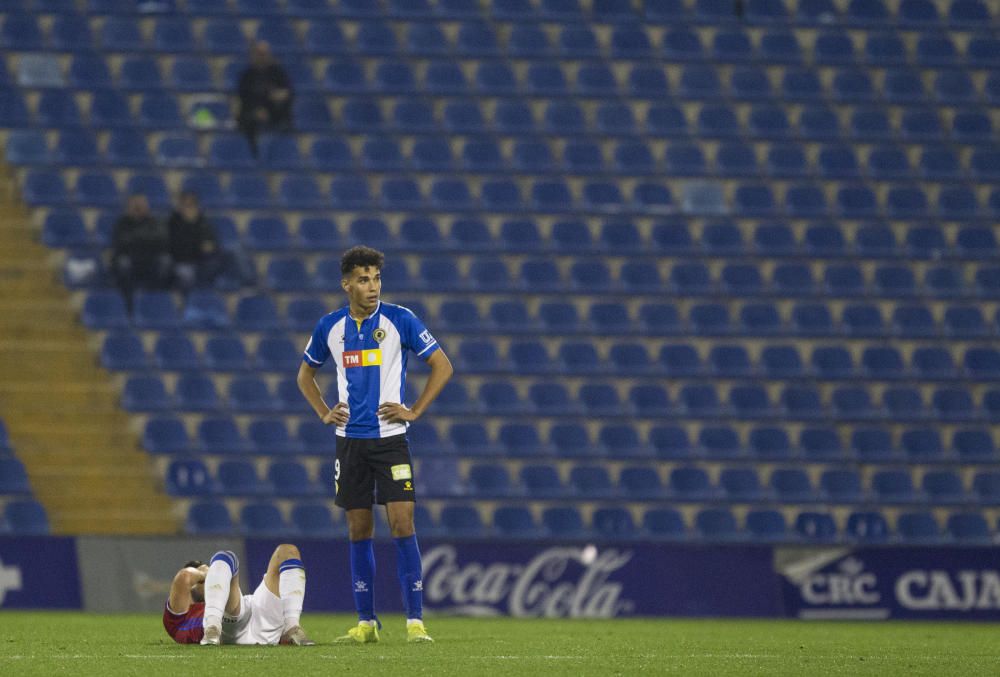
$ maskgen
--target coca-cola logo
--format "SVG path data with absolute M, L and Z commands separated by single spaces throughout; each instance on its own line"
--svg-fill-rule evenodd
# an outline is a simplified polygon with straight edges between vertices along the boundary
M 543 550 L 526 563 L 494 562 L 485 564 L 477 561 L 458 563 L 456 548 L 445 545 L 432 548 L 423 555 L 424 603 L 438 610 L 477 616 L 499 615 L 506 610 L 511 616 L 530 617 L 612 617 L 633 611 L 635 603 L 621 598 L 622 584 L 608 579 L 612 573 L 624 567 L 632 559 L 632 552 L 611 548 L 598 552 L 592 547 L 554 547 Z

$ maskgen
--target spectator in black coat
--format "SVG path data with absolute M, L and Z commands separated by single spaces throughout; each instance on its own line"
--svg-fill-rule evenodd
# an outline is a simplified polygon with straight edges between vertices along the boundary
M 286 71 L 274 58 L 267 42 L 258 41 L 253 44 L 250 54 L 250 65 L 244 70 L 239 79 L 238 92 L 240 99 L 240 107 L 238 115 L 238 124 L 242 132 L 246 135 L 255 157 L 257 153 L 256 138 L 261 131 L 290 131 L 292 123 L 292 107 L 293 93 L 291 81 Z
M 134 289 L 167 289 L 170 282 L 171 267 L 170 246 L 167 226 L 152 215 L 147 198 L 142 194 L 129 195 L 125 212 L 113 225 L 111 267 L 117 284 L 123 293 L 131 312 Z
M 214 227 L 205 216 L 196 194 L 186 190 L 180 194 L 177 205 L 168 220 L 169 241 L 175 282 L 185 292 L 196 286 L 210 286 L 218 273 L 220 265 L 220 249 Z

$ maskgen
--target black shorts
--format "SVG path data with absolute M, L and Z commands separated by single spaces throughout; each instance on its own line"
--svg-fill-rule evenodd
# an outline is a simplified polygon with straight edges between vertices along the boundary
M 347 510 L 358 509 L 370 509 L 374 503 L 383 504 L 401 501 L 415 501 L 412 466 L 406 435 L 402 434 L 385 438 L 371 439 L 337 437 L 335 472 L 336 505 Z

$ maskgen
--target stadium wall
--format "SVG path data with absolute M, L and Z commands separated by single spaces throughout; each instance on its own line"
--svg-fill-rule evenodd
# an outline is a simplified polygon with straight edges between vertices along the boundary
M 648 543 L 571 544 L 466 542 L 428 542 L 423 544 L 425 608 L 430 612 L 484 616 L 503 615 L 540 617 L 717 616 L 810 618 L 1000 620 L 1000 553 L 992 547 L 814 547 L 754 545 L 699 545 Z M 160 612 L 174 573 L 186 558 L 206 558 L 217 549 L 232 549 L 241 555 L 245 589 L 256 584 L 277 541 L 260 539 L 193 539 L 0 537 L 0 609 L 56 608 L 103 612 Z M 309 573 L 306 611 L 349 612 L 354 607 L 347 579 L 348 549 L 343 541 L 297 540 Z M 395 575 L 395 551 L 392 543 L 377 543 L 376 607 L 387 613 L 403 611 Z

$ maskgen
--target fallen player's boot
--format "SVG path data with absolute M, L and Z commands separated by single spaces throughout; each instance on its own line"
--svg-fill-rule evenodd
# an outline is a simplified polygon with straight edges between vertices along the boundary
M 221 626 L 205 626 L 203 637 L 200 642 L 201 645 L 219 646 L 221 643 Z
M 375 624 L 369 624 L 362 621 L 357 626 L 353 627 L 344 635 L 335 639 L 335 643 L 373 643 L 379 641 L 379 635 L 378 630 Z
M 285 632 L 281 637 L 280 644 L 284 645 L 307 646 L 314 646 L 316 643 L 307 636 L 301 626 L 296 625 Z

